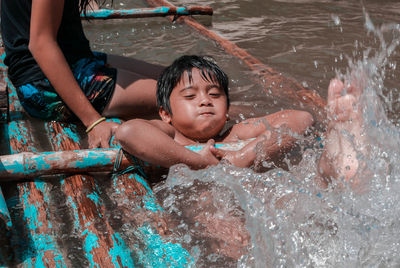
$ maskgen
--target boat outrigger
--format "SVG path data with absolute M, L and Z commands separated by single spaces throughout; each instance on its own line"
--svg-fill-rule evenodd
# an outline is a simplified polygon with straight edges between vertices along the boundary
M 79 264 L 92 267 L 132 267 L 137 266 L 156 267 L 173 266 L 184 267 L 194 265 L 194 258 L 181 244 L 171 241 L 168 230 L 168 217 L 154 196 L 143 169 L 146 164 L 139 161 L 134 164 L 123 156 L 118 148 L 91 150 L 84 148 L 82 126 L 72 123 L 50 122 L 39 122 L 25 113 L 19 102 L 13 86 L 8 79 L 5 65 L 1 63 L 2 82 L 0 80 L 0 119 L 2 123 L 2 140 L 3 154 L 0 158 L 0 266 L 41 267 L 67 267 Z M 178 8 L 163 0 L 148 0 L 149 5 L 155 7 L 152 12 L 167 16 L 171 15 L 215 41 L 227 51 L 267 78 L 268 84 L 266 89 L 277 95 L 291 98 L 308 105 L 317 117 L 321 115 L 325 102 L 316 92 L 303 88 L 300 84 L 265 65 L 234 44 L 220 37 L 187 15 L 194 14 L 212 14 L 209 8 Z M 101 11 L 88 13 L 89 17 L 100 19 L 132 17 L 140 11 Z M 40 151 L 43 143 L 49 144 L 53 150 L 48 152 Z M 143 11 L 139 17 L 149 16 L 150 10 Z M 221 144 L 230 148 L 242 145 Z M 63 211 L 63 215 L 59 215 L 58 211 Z M 199 149 L 193 145 L 192 150 Z

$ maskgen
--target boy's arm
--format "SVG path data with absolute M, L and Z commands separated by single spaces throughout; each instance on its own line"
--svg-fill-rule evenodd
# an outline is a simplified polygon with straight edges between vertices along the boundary
M 223 141 L 244 140 L 248 139 L 255 138 L 263 134 L 267 131 L 274 131 L 280 128 L 284 128 L 294 133 L 303 133 L 306 129 L 312 125 L 314 121 L 312 115 L 308 112 L 296 110 L 284 110 L 261 117 L 247 119 L 233 126 L 228 136 Z
M 135 119 L 123 123 L 116 131 L 116 138 L 119 142 L 124 150 L 137 157 L 152 164 L 168 168 L 173 165 L 180 163 L 184 163 L 193 169 L 200 169 L 212 165 L 218 164 L 218 160 L 210 151 L 210 147 L 213 147 L 213 142 L 211 139 L 205 148 L 199 153 L 194 152 L 177 143 L 174 139 L 175 133 L 175 129 L 171 126 L 159 120 L 151 120 Z
M 238 139 L 242 140 L 254 138 L 254 140 L 238 151 L 224 151 L 212 148 L 212 151 L 216 156 L 227 159 L 233 164 L 240 167 L 248 167 L 252 165 L 256 159 L 257 155 L 265 160 L 274 158 L 279 154 L 291 148 L 296 140 L 293 134 L 301 134 L 305 132 L 307 128 L 313 124 L 313 118 L 309 113 L 301 111 L 285 110 L 264 117 L 249 119 L 242 122 L 234 126 L 229 134 L 224 141 L 230 141 L 234 139 Z M 279 133 L 279 128 L 284 128 L 290 133 Z
M 237 151 L 225 151 L 214 147 L 210 148 L 212 153 L 219 158 L 226 159 L 232 164 L 239 167 L 249 167 L 254 164 L 254 163 L 257 158 L 267 160 L 274 159 L 278 154 L 282 153 L 291 148 L 296 140 L 293 136 L 289 135 L 283 135 L 273 131 L 266 131 L 260 135 L 245 146 L 241 149 Z

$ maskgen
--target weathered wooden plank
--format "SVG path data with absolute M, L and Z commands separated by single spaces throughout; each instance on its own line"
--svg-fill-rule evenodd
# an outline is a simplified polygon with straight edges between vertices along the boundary
M 18 197 L 19 207 L 18 214 L 11 214 L 11 218 L 19 223 L 18 225 L 24 228 L 16 230 L 16 225 L 13 225 L 13 231 L 12 244 L 15 258 L 11 261 L 19 263 L 21 267 L 64 267 L 65 265 L 61 252 L 55 240 L 55 231 L 51 222 L 48 206 L 49 196 L 49 188 L 42 180 L 36 179 L 32 181 L 18 184 L 15 186 Z M 32 134 L 32 129 L 30 123 L 24 117 L 24 112 L 18 100 L 15 90 L 5 74 L 7 69 L 3 62 L 5 57 L 4 48 L 0 48 L 0 68 L 6 85 L 9 90 L 9 122 L 6 126 L 6 130 L 9 138 L 10 152 L 15 153 L 26 151 L 36 151 L 36 144 Z
M 0 82 L 0 123 L 4 123 L 8 121 L 8 111 L 9 107 L 8 100 L 8 90 L 7 85 L 3 77 L 5 75 L 2 73 L 0 73 Z
M 0 224 L 2 227 L 0 229 L 2 232 L 3 235 L 3 230 L 7 230 L 8 231 L 12 228 L 12 224 L 9 212 L 2 192 L 0 189 Z M 0 239 L 4 237 L 0 236 Z
M 11 240 L 12 223 L 9 211 L 2 192 L 0 187 L 0 265 L 5 267 L 9 266 L 13 260 L 13 256 L 10 238 Z M 3 54 L 0 54 L 0 86 L 2 91 L 6 93 L 6 81 L 5 83 L 6 69 L 3 63 Z M 2 125 L 1 131 L 2 131 L 1 135 L 2 143 L 7 143 L 6 138 L 8 141 L 8 135 L 7 131 L 8 127 L 6 125 Z M 7 120 L 0 120 L 1 123 L 3 123 Z M 4 52 L 0 47 L 0 53 Z M 8 106 L 8 95 L 7 97 L 7 108 Z M 7 109 L 7 118 L 8 116 L 8 107 Z
M 139 266 L 154 267 L 190 267 L 194 266 L 194 259 L 187 250 L 178 243 L 172 241 L 171 233 L 168 227 L 168 221 L 167 216 L 158 202 L 145 178 L 140 170 L 136 169 L 130 174 L 122 174 L 113 178 L 112 183 L 112 198 L 117 204 L 118 211 L 125 228 L 130 230 L 130 234 L 131 246 L 135 251 Z
M 23 222 L 18 226 L 24 226 L 24 230 L 18 230 L 18 237 L 26 241 L 19 241 L 13 245 L 15 252 L 17 262 L 21 262 L 21 267 L 66 267 L 66 259 L 63 258 L 61 251 L 56 241 L 56 237 L 57 231 L 54 227 L 49 210 L 50 194 L 51 187 L 45 182 L 39 179 L 33 179 L 35 180 L 16 184 L 20 210 L 16 220 Z M 36 142 L 33 136 L 32 126 L 29 121 L 21 117 L 24 112 L 18 101 L 15 91 L 10 82 L 8 83 L 10 91 L 10 120 L 8 127 L 11 153 L 15 153 L 29 151 L 33 152 L 37 151 L 36 146 Z
M 74 224 L 74 234 L 82 241 L 84 254 L 88 260 L 91 267 L 133 267 L 134 263 L 131 254 L 131 250 L 127 247 L 120 234 L 115 232 L 109 222 L 106 216 L 106 210 L 99 192 L 94 177 L 87 175 L 73 175 L 75 176 L 65 177 L 61 180 L 61 187 L 64 194 L 66 195 L 67 205 L 70 209 Z M 56 122 L 48 122 L 45 127 L 54 150 L 76 150 L 80 149 L 80 143 L 81 139 L 76 129 L 76 125 Z
M 2 192 L 0 188 L 0 267 L 6 267 L 10 266 L 12 261 L 13 261 L 13 254 L 11 246 L 11 234 L 12 224 L 9 212 Z
M 180 16 L 195 15 L 212 15 L 213 11 L 211 7 L 207 6 L 176 7 L 170 7 L 162 6 L 160 7 L 152 8 L 130 9 L 122 9 L 118 10 L 106 9 L 100 9 L 91 11 L 87 11 L 85 15 L 83 13 L 81 16 L 82 18 L 97 19 L 104 19 L 102 20 L 111 19 L 137 18 L 154 17 L 158 17 L 174 15 Z

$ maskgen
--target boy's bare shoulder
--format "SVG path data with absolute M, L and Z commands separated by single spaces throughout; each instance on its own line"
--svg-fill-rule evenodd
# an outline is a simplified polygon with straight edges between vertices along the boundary
M 154 126 L 158 128 L 162 131 L 169 135 L 169 136 L 174 137 L 175 135 L 175 128 L 171 125 L 159 119 L 155 119 L 147 121 Z

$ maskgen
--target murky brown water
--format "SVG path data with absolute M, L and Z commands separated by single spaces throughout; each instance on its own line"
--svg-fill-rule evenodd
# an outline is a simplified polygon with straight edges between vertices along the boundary
M 214 10 L 213 18 L 200 18 L 212 30 L 241 47 L 266 64 L 325 96 L 329 80 L 334 77 L 336 68 L 342 71 L 348 66 L 346 56 L 359 59 L 366 47 L 377 47 L 380 43 L 365 30 L 363 8 L 359 1 L 307 0 L 237 0 L 201 1 L 188 0 L 172 2 L 178 6 L 189 5 L 211 5 Z M 254 252 L 269 256 L 277 263 L 287 259 L 287 263 L 280 263 L 282 267 L 290 267 L 294 264 L 309 263 L 318 267 L 348 267 L 350 263 L 372 267 L 398 265 L 398 214 L 399 187 L 398 147 L 389 145 L 385 147 L 378 145 L 376 150 L 380 161 L 370 162 L 372 171 L 378 170 L 376 178 L 386 179 L 385 192 L 377 185 L 371 195 L 354 198 L 350 191 L 337 194 L 326 193 L 323 200 L 328 205 L 333 204 L 338 210 L 327 210 L 320 197 L 313 194 L 300 196 L 297 206 L 289 207 L 287 211 L 274 210 L 270 215 L 261 209 L 262 215 L 258 219 L 248 215 L 247 227 L 254 232 L 253 237 L 262 234 L 278 246 L 266 250 L 261 246 L 254 246 Z M 183 54 L 204 54 L 213 56 L 231 77 L 231 91 L 233 102 L 256 106 L 256 113 L 266 113 L 283 108 L 291 108 L 291 103 L 275 99 L 265 93 L 255 74 L 235 57 L 226 53 L 212 41 L 201 36 L 192 29 L 184 25 L 170 23 L 166 18 L 148 18 L 140 19 L 93 21 L 84 25 L 91 42 L 93 49 L 140 59 L 159 64 L 166 65 Z M 198 176 L 189 172 L 189 179 L 198 177 L 223 182 L 229 186 L 243 177 L 245 183 L 258 180 L 267 186 L 257 188 L 262 201 L 264 192 L 269 189 L 298 192 L 307 189 L 307 181 L 313 162 L 307 160 L 284 176 L 306 182 L 298 187 L 279 182 L 280 170 L 260 175 L 241 170 L 234 170 L 230 173 L 219 167 Z M 400 21 L 400 1 L 373 0 L 363 2 L 375 25 Z M 400 80 L 396 66 L 399 56 L 394 52 L 386 74 L 387 91 L 393 93 L 391 99 L 383 103 L 395 107 L 390 110 L 392 119 L 397 123 L 399 113 L 397 91 Z M 249 214 L 256 210 L 248 205 L 257 204 L 257 194 L 248 194 L 242 190 L 242 208 Z M 337 224 L 338 234 L 315 234 L 324 223 L 333 220 Z M 143 2 L 134 0 L 115 1 L 113 8 L 133 8 L 146 6 Z M 388 131 L 381 141 L 397 141 L 399 130 Z M 266 223 L 273 223 L 281 228 L 266 228 Z M 296 237 L 301 232 L 310 233 L 309 237 Z M 371 232 L 361 230 L 369 225 L 373 227 Z M 372 215 L 373 220 L 365 220 L 366 216 Z M 264 233 L 257 233 L 257 228 L 264 229 Z M 217 189 L 217 193 L 221 195 L 226 193 Z M 183 199 L 183 204 L 187 207 L 187 199 Z M 220 205 L 227 205 L 223 198 Z M 380 132 L 373 137 L 382 137 Z M 376 168 L 381 163 L 390 163 Z M 306 243 L 297 243 L 306 238 Z M 309 222 L 317 215 L 317 220 Z M 296 243 L 301 246 L 291 248 Z M 398 38 L 394 32 L 392 38 Z M 260 257 L 254 253 L 254 258 Z
M 167 183 L 180 186 L 197 180 L 216 181 L 232 189 L 246 216 L 246 227 L 253 239 L 251 256 L 240 259 L 238 267 L 263 267 L 267 262 L 272 267 L 396 267 L 399 263 L 398 208 L 390 204 L 397 204 L 399 193 L 398 149 L 399 131 L 390 124 L 375 125 L 383 118 L 373 116 L 375 107 L 379 106 L 377 99 L 370 98 L 371 105 L 365 108 L 368 112 L 366 132 L 374 148 L 366 158 L 372 173 L 363 174 L 363 178 L 374 178 L 369 195 L 354 196 L 352 191 L 324 193 L 323 202 L 314 194 L 315 186 L 310 178 L 317 172 L 313 165 L 318 157 L 317 152 L 307 152 L 302 162 L 283 176 L 294 179 L 286 185 L 279 180 L 282 175 L 279 169 L 260 175 L 241 170 L 229 173 L 222 167 L 215 167 L 215 175 L 208 169 L 204 176 L 189 172 L 179 181 L 182 172 L 170 173 Z M 400 2 L 376 0 L 362 2 L 358 1 L 308 0 L 241 0 L 200 1 L 188 0 L 172 2 L 177 5 L 211 5 L 214 10 L 210 29 L 241 47 L 267 65 L 291 77 L 325 97 L 329 80 L 335 76 L 337 70 L 343 73 L 349 65 L 347 58 L 362 59 L 366 50 L 387 51 L 378 48 L 382 44 L 398 43 L 400 30 L 384 32 L 386 42 L 381 42 L 366 30 L 364 8 L 377 28 L 386 23 L 400 23 Z M 172 24 L 165 18 L 99 22 L 87 25 L 88 34 L 95 49 L 126 55 L 165 65 L 182 54 L 205 54 L 213 56 L 231 77 L 231 91 L 233 102 L 245 104 L 256 108 L 256 114 L 266 113 L 283 108 L 292 108 L 292 104 L 267 95 L 253 73 L 235 57 L 226 53 L 212 41 L 206 39 L 185 25 Z M 385 67 L 385 75 L 377 76 L 386 82 L 381 97 L 392 121 L 398 124 L 400 115 L 398 86 L 400 79 L 397 63 L 399 59 L 398 52 L 393 52 Z M 290 193 L 312 193 L 299 195 L 296 201 L 283 210 L 254 209 L 260 203 L 264 204 L 266 194 L 270 189 Z M 187 201 L 192 197 L 191 184 L 183 191 L 189 194 L 183 198 L 181 212 L 187 210 Z M 261 182 L 253 191 L 260 191 L 260 196 L 253 192 L 246 194 L 247 183 L 251 181 Z M 167 210 L 173 211 L 180 203 L 175 201 L 178 194 L 172 190 L 168 198 L 174 201 Z M 133 1 L 126 0 L 115 4 L 128 8 L 139 6 Z M 364 64 L 365 68 L 383 66 L 372 61 L 373 56 L 369 55 L 371 61 Z M 326 209 L 325 204 L 333 204 L 334 210 Z M 295 181 L 301 182 L 299 188 L 292 186 Z M 225 199 L 221 199 L 222 208 L 226 205 Z M 228 193 L 217 189 L 215 193 Z
M 178 6 L 201 5 L 210 5 L 214 11 L 212 18 L 206 16 L 199 19 L 212 30 L 245 50 L 265 64 L 297 80 L 305 86 L 318 91 L 321 96 L 326 97 L 326 89 L 330 79 L 334 77 L 336 68 L 343 70 L 347 64 L 346 55 L 353 56 L 357 46 L 359 51 L 363 51 L 365 47 L 377 46 L 374 39 L 365 31 L 363 9 L 367 11 L 376 25 L 391 22 L 400 23 L 400 2 L 380 0 L 364 1 L 363 6 L 360 1 L 308 0 L 232 0 L 208 1 L 181 0 L 171 2 Z M 86 24 L 87 34 L 94 49 L 141 59 L 151 62 L 166 65 L 176 58 L 184 54 L 212 55 L 231 77 L 231 91 L 233 102 L 256 106 L 256 115 L 284 108 L 291 108 L 291 103 L 267 97 L 256 77 L 249 68 L 233 56 L 228 54 L 214 43 L 187 26 L 176 23 L 172 24 L 165 18 L 138 19 L 97 21 Z M 147 7 L 142 1 L 132 0 L 114 1 L 114 8 L 128 8 Z M 392 71 L 386 82 L 389 88 L 396 88 L 400 79 L 397 71 Z M 392 101 L 396 106 L 397 100 Z

